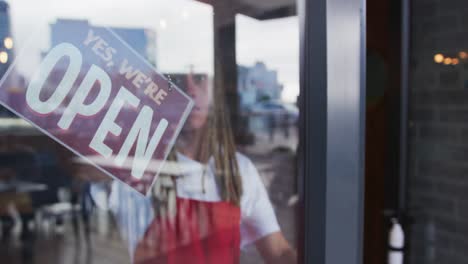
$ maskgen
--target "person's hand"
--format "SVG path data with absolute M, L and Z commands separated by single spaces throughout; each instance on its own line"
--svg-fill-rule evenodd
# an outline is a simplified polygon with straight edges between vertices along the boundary
M 276 232 L 258 240 L 255 244 L 259 252 L 262 256 L 266 264 L 293 264 L 297 263 L 297 256 L 296 251 L 292 249 L 287 241 L 281 232 Z

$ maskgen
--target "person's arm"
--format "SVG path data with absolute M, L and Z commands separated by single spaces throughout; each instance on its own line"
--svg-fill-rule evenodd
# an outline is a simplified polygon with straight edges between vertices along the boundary
M 260 239 L 255 242 L 256 247 L 259 252 L 267 264 L 292 264 L 297 263 L 297 255 L 295 251 L 291 247 L 281 232 L 275 232 Z
M 244 193 L 241 205 L 242 214 L 241 225 L 241 249 L 250 244 L 254 244 L 266 264 L 271 264 L 279 263 L 284 264 L 292 264 L 297 263 L 297 259 L 295 251 L 291 247 L 281 231 L 274 210 L 273 206 L 268 196 L 267 190 L 261 180 L 259 173 L 251 161 L 241 156 L 239 158 L 241 171 L 243 178 Z

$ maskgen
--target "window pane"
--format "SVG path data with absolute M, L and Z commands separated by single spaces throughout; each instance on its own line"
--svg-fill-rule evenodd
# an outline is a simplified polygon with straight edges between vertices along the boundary
M 8 263 L 34 262 L 41 263 L 253 263 L 276 260 L 282 263 L 295 263 L 298 244 L 297 147 L 298 143 L 299 49 L 298 22 L 294 0 L 267 2 L 252 0 L 233 2 L 185 0 L 164 1 L 160 0 L 102 1 L 49 0 L 38 2 L 17 0 L 0 3 L 0 71 L 3 77 L 0 87 L 0 159 L 0 216 L 2 245 L 0 255 Z

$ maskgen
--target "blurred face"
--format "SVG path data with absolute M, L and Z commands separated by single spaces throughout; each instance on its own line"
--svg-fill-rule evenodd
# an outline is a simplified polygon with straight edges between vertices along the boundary
M 198 78 L 190 74 L 187 78 L 187 93 L 194 101 L 194 107 L 186 122 L 184 130 L 189 131 L 198 130 L 202 128 L 206 125 L 208 118 L 210 102 L 210 97 L 208 89 L 208 81 L 204 78 Z

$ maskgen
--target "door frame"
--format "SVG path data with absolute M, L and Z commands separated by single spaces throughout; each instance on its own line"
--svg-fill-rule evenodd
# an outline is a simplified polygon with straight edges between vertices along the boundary
M 303 245 L 300 256 L 304 263 L 343 264 L 341 263 L 355 264 L 362 263 L 364 206 L 365 93 L 366 59 L 366 35 L 365 0 L 298 0 L 298 8 L 300 27 L 300 100 L 301 116 L 300 120 L 299 181 L 302 211 Z

